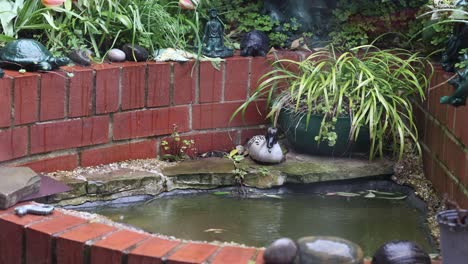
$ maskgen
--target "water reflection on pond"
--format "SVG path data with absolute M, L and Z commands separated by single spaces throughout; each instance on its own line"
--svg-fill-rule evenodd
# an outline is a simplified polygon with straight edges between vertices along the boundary
M 332 197 L 306 193 L 284 194 L 277 196 L 262 196 L 255 198 L 243 198 L 222 196 L 208 193 L 203 194 L 162 197 L 147 203 L 139 203 L 118 207 L 102 207 L 94 208 L 93 212 L 104 215 L 115 221 L 127 223 L 141 228 L 147 231 L 186 239 L 208 241 L 232 241 L 252 246 L 266 246 L 274 240 L 281 237 L 289 237 L 295 239 L 303 236 L 316 235 L 339 236 L 358 243 L 363 249 L 366 255 L 372 255 L 375 250 L 386 241 L 398 239 L 405 239 L 414 241 L 421 245 L 426 251 L 433 252 L 428 229 L 424 224 L 424 218 L 422 214 L 405 200 L 368 199 L 360 197 Z

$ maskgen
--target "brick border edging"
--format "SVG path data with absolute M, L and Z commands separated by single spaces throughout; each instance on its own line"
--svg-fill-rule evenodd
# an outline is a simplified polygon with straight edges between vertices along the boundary
M 235 56 L 220 64 L 220 72 L 207 61 L 203 61 L 195 67 L 194 61 L 183 63 L 133 62 L 106 64 L 96 64 L 89 67 L 63 67 L 58 71 L 46 73 L 23 73 L 6 70 L 4 79 L 0 79 L 0 166 L 28 166 L 38 172 L 49 172 L 59 170 L 70 170 L 79 166 L 86 167 L 129 159 L 152 158 L 158 156 L 161 140 L 171 134 L 173 124 L 177 125 L 182 136 L 193 137 L 201 142 L 200 152 L 215 150 L 226 150 L 238 144 L 268 123 L 263 112 L 259 113 L 255 106 L 249 107 L 244 120 L 239 116 L 229 123 L 229 119 L 234 110 L 243 103 L 262 75 L 271 68 L 270 63 L 275 57 L 302 60 L 308 53 L 283 51 L 266 58 L 258 57 L 254 58 Z M 265 101 L 261 99 L 259 109 L 265 108 Z M 68 77 L 67 72 L 74 73 L 73 77 Z
M 420 142 L 422 147 L 424 170 L 425 175 L 432 183 L 437 192 L 441 195 L 447 193 L 450 199 L 457 201 L 461 207 L 468 208 L 468 129 L 466 129 L 466 121 L 468 117 L 468 106 L 463 106 L 456 108 L 450 105 L 442 105 L 439 101 L 441 96 L 453 94 L 454 88 L 447 83 L 439 85 L 448 80 L 453 74 L 443 71 L 440 65 L 435 65 L 435 70 L 430 83 L 430 86 L 427 92 L 427 99 L 424 103 L 418 102 L 415 103 L 414 112 L 414 117 L 418 127 L 421 132 L 420 137 Z
M 6 210 L 0 210 L 0 263 L 17 264 L 55 263 L 60 264 L 76 264 L 80 263 L 91 264 L 111 263 L 126 264 L 155 263 L 180 264 L 208 263 L 213 264 L 264 264 L 263 257 L 263 248 L 242 247 L 225 243 L 221 244 L 178 240 L 134 230 L 127 228 L 120 224 L 115 225 L 84 218 L 71 213 L 64 209 L 57 209 L 49 216 L 26 215 L 22 217 L 15 215 L 13 207 Z M 370 260 L 366 259 L 364 264 L 370 264 Z M 433 261 L 432 264 L 440 264 L 440 261 Z

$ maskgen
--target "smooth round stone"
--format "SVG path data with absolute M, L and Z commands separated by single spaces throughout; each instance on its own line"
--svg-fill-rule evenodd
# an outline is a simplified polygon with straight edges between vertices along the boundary
M 392 241 L 385 244 L 378 249 L 375 253 L 372 260 L 372 264 L 430 264 L 431 262 L 430 256 L 414 242 L 402 240 L 397 241 Z
M 320 264 L 324 263 L 337 264 L 363 264 L 363 252 L 359 245 L 347 240 L 338 237 L 316 236 L 312 236 L 308 237 L 305 237 L 298 240 L 299 254 L 299 264 Z
M 126 55 L 126 59 L 129 61 L 136 61 L 138 62 L 145 61 L 148 59 L 149 55 L 148 51 L 144 48 L 138 45 L 125 44 L 122 49 Z
M 286 238 L 281 238 L 274 241 L 264 252 L 263 258 L 266 264 L 292 264 L 296 256 L 297 251 L 297 247 L 293 240 Z
M 121 62 L 125 61 L 126 56 L 125 54 L 122 50 L 118 49 L 112 49 L 108 51 L 107 56 L 108 59 L 113 62 Z
M 70 52 L 68 56 L 74 63 L 84 66 L 90 66 L 91 64 L 91 59 L 92 53 L 90 50 L 86 49 L 75 49 Z

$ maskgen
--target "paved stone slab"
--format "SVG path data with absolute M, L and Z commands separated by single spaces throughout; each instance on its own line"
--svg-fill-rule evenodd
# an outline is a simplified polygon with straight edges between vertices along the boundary
M 0 167 L 0 209 L 5 209 L 14 205 L 24 197 L 34 193 L 38 191 L 40 187 L 40 176 L 28 167 Z

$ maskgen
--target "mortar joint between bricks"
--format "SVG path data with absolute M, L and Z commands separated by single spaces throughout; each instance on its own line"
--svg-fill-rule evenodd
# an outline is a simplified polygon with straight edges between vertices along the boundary
M 249 98 L 250 94 L 250 92 L 252 85 L 251 83 L 252 79 L 252 57 L 249 57 L 248 62 L 248 77 L 246 89 L 245 94 L 246 92 L 246 97 L 244 98 Z
M 67 77 L 65 79 L 65 95 L 64 112 L 64 117 L 67 118 L 68 118 L 70 109 L 70 79 L 71 78 Z
M 97 81 L 96 80 L 96 71 L 94 68 L 92 71 L 93 78 L 92 82 L 91 95 L 91 101 L 90 99 L 91 107 L 91 115 L 96 115 L 96 91 L 97 93 L 96 85 Z
M 147 63 L 145 63 L 145 67 L 144 82 L 144 105 L 143 103 L 144 108 L 148 107 L 148 100 L 149 86 L 148 82 L 149 76 L 149 67 Z
M 170 72 L 169 83 L 170 81 L 169 88 L 169 106 L 174 106 L 174 84 L 175 70 L 175 66 L 173 62 L 171 62 L 170 65 Z
M 222 62 L 220 66 L 221 68 L 222 79 L 221 84 L 221 98 L 220 102 L 223 103 L 225 102 L 225 98 L 226 76 L 227 62 L 225 61 L 223 62 Z
M 14 126 L 15 113 L 14 96 L 15 96 L 14 89 L 14 82 L 13 78 L 8 76 L 7 78 L 10 80 L 10 85 L 9 89 L 10 97 L 10 126 L 8 127 L 13 128 Z
M 117 111 L 122 111 L 122 92 L 123 90 L 122 85 L 123 79 L 122 81 L 123 75 L 123 68 L 121 65 L 119 68 L 118 85 L 118 104 Z

